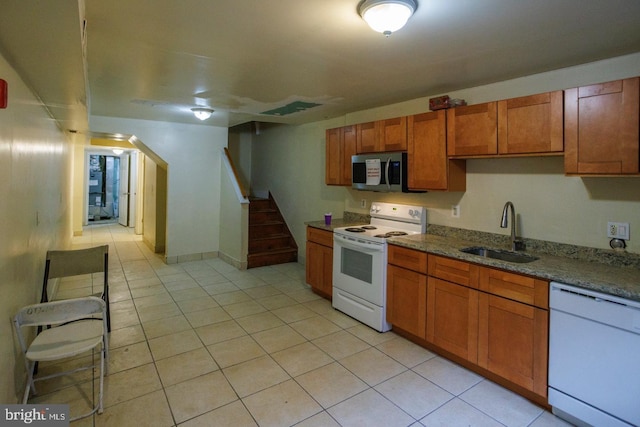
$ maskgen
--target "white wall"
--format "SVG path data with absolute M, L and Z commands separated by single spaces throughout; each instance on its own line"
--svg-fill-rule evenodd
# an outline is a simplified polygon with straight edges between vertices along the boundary
M 284 218 L 298 245 L 299 251 L 299 259 L 303 260 L 305 256 L 305 244 L 306 234 L 305 221 L 322 219 L 325 212 L 332 212 L 336 218 L 340 218 L 345 208 L 345 197 L 349 197 L 346 190 L 342 187 L 324 185 L 325 161 L 325 129 L 341 126 L 341 122 L 334 120 L 313 123 L 299 126 L 272 126 L 262 125 L 260 135 L 255 136 L 252 151 L 252 191 L 267 190 L 271 192 Z
M 130 134 L 134 135 L 168 164 L 168 182 L 166 256 L 168 262 L 173 262 L 191 259 L 219 250 L 220 202 L 220 173 L 222 148 L 227 144 L 227 129 L 213 126 L 179 124 L 153 121 L 91 116 L 90 121 L 91 131 Z
M 300 258 L 304 257 L 305 244 L 304 221 L 321 220 L 323 211 L 333 211 L 336 218 L 344 210 L 367 213 L 372 200 L 425 205 L 429 210 L 427 219 L 430 223 L 488 232 L 508 234 L 508 230 L 499 228 L 501 210 L 507 199 L 513 202 L 519 215 L 520 231 L 524 237 L 607 249 L 606 221 L 630 222 L 632 239 L 628 242 L 628 252 L 640 253 L 640 178 L 584 178 L 564 176 L 562 158 L 488 159 L 467 160 L 467 191 L 458 193 L 388 194 L 356 191 L 342 187 L 331 187 L 324 184 L 325 153 L 324 149 L 325 129 L 379 119 L 413 114 L 428 111 L 428 98 L 442 94 L 432 94 L 411 101 L 355 113 L 340 118 L 299 126 L 264 127 L 253 145 L 252 187 L 272 190 L 300 247 Z M 640 53 L 450 93 L 451 98 L 461 98 L 472 104 L 568 88 L 640 75 Z M 450 217 L 451 204 L 461 204 L 461 218 Z M 367 201 L 367 209 L 359 209 L 361 198 Z
M 0 373 L 0 403 L 18 403 L 16 393 L 21 395 L 26 374 L 22 360 L 15 358 L 17 348 L 10 319 L 20 307 L 39 302 L 46 254 L 47 249 L 68 247 L 71 237 L 71 167 L 73 155 L 71 145 L 38 100 L 27 87 L 9 63 L 0 54 L 0 77 L 8 82 L 8 107 L 0 110 L 0 316 Z

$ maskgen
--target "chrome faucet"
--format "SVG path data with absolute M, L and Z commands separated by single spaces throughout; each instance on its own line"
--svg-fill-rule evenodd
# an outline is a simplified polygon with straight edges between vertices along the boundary
M 508 224 L 508 212 L 511 207 L 511 249 L 514 251 L 520 250 L 524 250 L 524 243 L 521 239 L 516 236 L 516 217 L 514 205 L 511 201 L 507 201 L 504 206 L 501 219 L 500 226 L 502 228 L 507 228 Z

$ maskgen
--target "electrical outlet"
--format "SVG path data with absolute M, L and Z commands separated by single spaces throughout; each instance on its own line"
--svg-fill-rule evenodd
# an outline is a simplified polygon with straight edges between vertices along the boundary
M 366 208 L 367 203 L 366 199 L 361 199 L 360 203 L 360 207 L 362 208 Z
M 626 240 L 630 240 L 630 234 L 629 223 L 613 222 L 607 222 L 607 236 L 610 238 L 621 239 Z
M 451 216 L 455 218 L 459 218 L 460 216 L 460 205 L 451 205 Z

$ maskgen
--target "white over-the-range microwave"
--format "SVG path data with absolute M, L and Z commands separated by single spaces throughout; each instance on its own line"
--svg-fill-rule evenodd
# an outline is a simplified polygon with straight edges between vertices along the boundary
M 407 152 L 384 152 L 379 153 L 356 155 L 352 156 L 352 188 L 359 190 L 363 190 L 383 192 L 409 192 L 407 185 Z

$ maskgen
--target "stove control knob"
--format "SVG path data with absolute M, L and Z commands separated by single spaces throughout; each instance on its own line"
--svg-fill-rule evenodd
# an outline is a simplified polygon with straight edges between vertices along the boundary
M 372 203 L 371 208 L 371 212 L 379 213 L 378 212 L 380 211 L 380 207 L 377 205 L 373 205 Z

